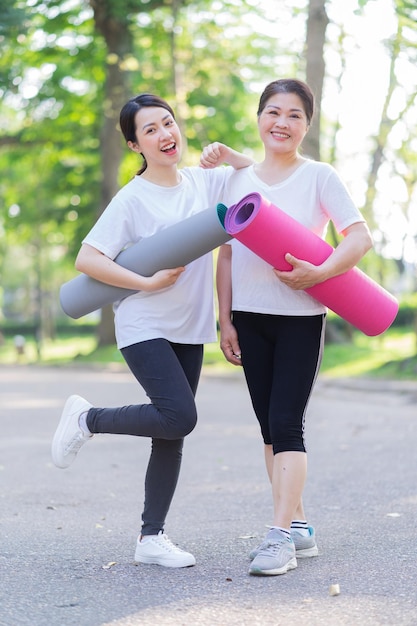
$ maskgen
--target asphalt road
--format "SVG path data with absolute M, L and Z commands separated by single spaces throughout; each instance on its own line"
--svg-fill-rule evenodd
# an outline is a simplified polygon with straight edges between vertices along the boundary
M 144 402 L 146 396 L 126 370 L 55 369 L 21 366 L 0 368 L 0 626 L 270 626 L 417 626 L 417 382 L 406 384 L 319 380 L 308 410 L 306 431 L 309 454 L 309 476 L 304 498 L 310 522 L 316 527 L 320 557 L 299 561 L 298 568 L 280 577 L 252 577 L 248 575 L 248 552 L 266 532 L 265 525 L 271 522 L 271 498 L 263 462 L 262 446 L 241 373 L 234 370 L 220 376 L 204 372 L 198 394 L 199 424 L 187 439 L 180 482 L 165 529 L 172 540 L 196 555 L 196 567 L 174 570 L 154 566 L 133 564 L 135 542 L 140 525 L 144 475 L 149 452 L 149 440 L 126 436 L 98 435 L 82 449 L 74 465 L 65 471 L 54 468 L 50 456 L 50 443 L 66 397 L 76 392 L 98 406 Z M 332 585 L 340 585 L 340 595 L 332 596 L 329 591 Z

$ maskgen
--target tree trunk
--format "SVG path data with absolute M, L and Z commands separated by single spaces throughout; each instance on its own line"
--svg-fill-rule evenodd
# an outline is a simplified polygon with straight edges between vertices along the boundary
M 308 11 L 306 42 L 306 81 L 313 91 L 316 103 L 316 110 L 312 126 L 303 142 L 304 154 L 316 160 L 320 160 L 320 129 L 321 103 L 325 71 L 324 52 L 326 29 L 329 22 L 325 7 L 327 0 L 310 0 Z
M 120 110 L 128 98 L 128 74 L 121 67 L 124 58 L 128 55 L 132 54 L 133 46 L 128 20 L 124 16 L 128 12 L 116 11 L 115 3 L 110 0 L 89 0 L 94 12 L 95 28 L 104 39 L 107 47 L 106 78 L 104 88 L 104 96 L 102 122 L 100 137 L 100 149 L 102 169 L 101 195 L 99 209 L 99 215 L 103 211 L 118 190 L 118 173 L 123 154 L 123 144 L 120 132 L 118 128 Z M 98 330 L 98 341 L 100 346 L 114 344 L 114 328 L 112 307 L 110 305 L 102 309 L 102 315 Z

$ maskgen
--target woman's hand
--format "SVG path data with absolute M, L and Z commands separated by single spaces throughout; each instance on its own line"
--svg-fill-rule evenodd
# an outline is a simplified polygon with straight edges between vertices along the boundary
M 303 290 L 315 285 L 323 280 L 320 275 L 320 266 L 316 266 L 306 261 L 299 259 L 288 253 L 285 256 L 285 260 L 292 266 L 292 270 L 286 270 L 282 271 L 274 268 L 273 270 L 275 274 L 280 281 L 289 287 L 295 290 Z
M 291 288 L 296 290 L 307 289 L 317 284 L 342 274 L 348 271 L 355 266 L 364 255 L 372 246 L 372 238 L 368 226 L 362 222 L 357 222 L 342 231 L 343 239 L 323 263 L 317 266 L 303 260 L 299 259 L 288 253 L 285 256 L 285 260 L 292 266 L 292 270 L 286 271 L 281 271 L 274 269 L 275 275 L 285 284 Z
M 172 286 L 177 280 L 181 274 L 185 270 L 185 266 L 172 269 L 166 269 L 158 271 L 150 277 L 141 277 L 143 284 L 141 288 L 142 291 L 151 292 L 156 291 Z
M 221 326 L 220 339 L 220 346 L 223 353 L 225 357 L 228 361 L 234 365 L 239 366 L 241 365 L 241 353 L 239 344 L 237 332 L 235 328 L 231 322 L 226 325 L 225 324 Z
M 214 142 L 203 148 L 202 153 L 200 157 L 200 166 L 204 169 L 211 169 L 216 167 L 220 165 L 225 162 L 226 155 L 227 155 L 230 149 L 223 144 L 218 142 Z

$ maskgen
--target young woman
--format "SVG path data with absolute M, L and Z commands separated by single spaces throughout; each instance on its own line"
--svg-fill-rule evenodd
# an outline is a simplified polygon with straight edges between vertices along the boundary
M 113 259 L 127 246 L 216 203 L 221 196 L 224 183 L 232 168 L 224 168 L 208 172 L 199 167 L 178 170 L 182 140 L 173 111 L 167 102 L 152 94 L 141 94 L 127 102 L 120 113 L 120 126 L 129 148 L 143 157 L 143 164 L 137 175 L 118 192 L 83 241 L 76 263 L 78 270 L 104 283 L 138 291 L 115 304 L 115 325 L 117 344 L 133 374 L 151 400 L 149 404 L 97 409 L 81 396 L 71 396 L 66 402 L 52 445 L 52 457 L 57 467 L 66 468 L 73 462 L 80 448 L 97 433 L 127 434 L 152 438 L 152 448 L 145 480 L 145 497 L 141 533 L 136 544 L 135 561 L 145 563 L 153 563 L 168 567 L 184 567 L 195 565 L 195 556 L 174 546 L 163 530 L 179 475 L 184 437 L 196 426 L 197 415 L 194 397 L 197 389 L 203 359 L 203 344 L 217 340 L 213 299 L 212 255 L 208 254 L 183 267 L 158 271 L 151 277 L 141 276 L 115 263 Z M 234 166 L 247 165 L 248 159 L 231 150 L 225 150 L 229 163 Z
M 304 423 L 307 405 L 318 373 L 322 355 L 326 308 L 303 290 L 347 271 L 355 265 L 373 244 L 369 230 L 342 182 L 331 166 L 304 158 L 300 152 L 300 146 L 309 128 L 314 112 L 314 95 L 305 83 L 290 78 L 271 82 L 261 95 L 258 110 L 258 126 L 265 153 L 263 161 L 233 173 L 226 183 L 226 191 L 222 201 L 229 206 L 251 192 L 257 192 L 320 236 L 324 234 L 330 219 L 344 237 L 330 257 L 319 267 L 287 254 L 286 259 L 292 266 L 292 271 L 277 271 L 236 240 L 221 247 L 218 259 L 217 279 L 221 347 L 227 360 L 236 365 L 242 364 L 257 419 L 262 433 L 267 471 L 271 483 L 274 508 L 273 524 L 264 541 L 251 554 L 250 575 L 281 575 L 297 566 L 296 558 L 316 556 L 318 552 L 314 530 L 307 522 L 302 502 L 302 496 L 307 470 L 307 459 L 304 438 Z M 226 157 L 228 147 L 217 143 L 204 148 L 200 164 L 206 168 L 214 167 Z

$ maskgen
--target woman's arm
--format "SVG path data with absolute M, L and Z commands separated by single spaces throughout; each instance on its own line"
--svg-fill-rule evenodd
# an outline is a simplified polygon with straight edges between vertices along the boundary
M 247 156 L 234 150 L 226 145 L 219 142 L 215 142 L 210 144 L 203 149 L 200 159 L 200 166 L 205 169 L 212 169 L 224 163 L 231 165 L 235 169 L 240 169 L 253 164 L 254 160 Z
M 372 246 L 372 238 L 369 230 L 366 224 L 362 222 L 356 222 L 342 232 L 344 238 L 334 250 L 332 254 L 320 265 L 316 266 L 306 261 L 298 259 L 290 254 L 285 255 L 286 260 L 292 265 L 293 269 L 289 271 L 281 271 L 274 268 L 274 272 L 279 279 L 288 286 L 297 290 L 306 289 L 331 278 L 344 273 L 354 267 Z
M 227 360 L 234 365 L 241 365 L 241 353 L 236 330 L 231 321 L 232 292 L 231 269 L 231 261 L 232 253 L 231 246 L 225 244 L 220 247 L 217 265 L 216 279 L 219 308 L 220 342 L 220 346 Z
M 139 291 L 155 291 L 173 285 L 185 268 L 181 267 L 173 269 L 166 269 L 156 272 L 152 277 L 145 277 L 123 267 L 115 262 L 95 248 L 87 244 L 83 244 L 74 263 L 77 270 L 99 281 L 114 286 Z

